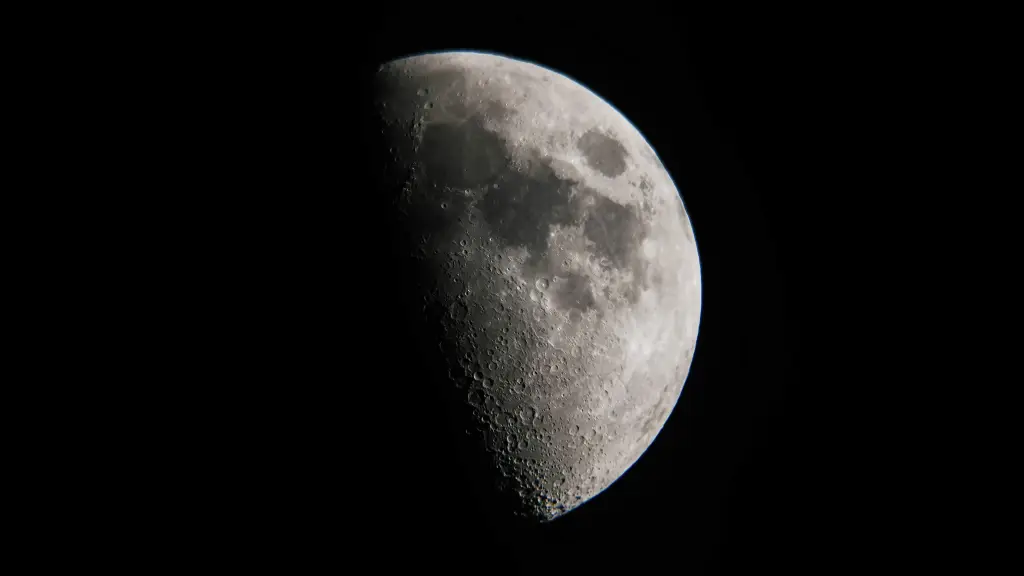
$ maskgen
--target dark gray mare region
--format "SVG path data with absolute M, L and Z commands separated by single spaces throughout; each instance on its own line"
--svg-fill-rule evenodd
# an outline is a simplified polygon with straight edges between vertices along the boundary
M 591 129 L 582 136 L 577 143 L 578 149 L 582 152 L 587 163 L 602 174 L 610 178 L 618 176 L 625 172 L 627 167 L 626 162 L 628 154 L 624 146 L 615 139 L 596 129 Z
M 469 104 L 465 98 L 468 79 L 458 69 L 446 69 L 415 77 L 399 76 L 380 99 L 394 108 L 390 113 L 402 119 L 398 125 L 395 157 L 408 168 L 403 193 L 406 215 L 415 222 L 414 229 L 439 241 L 451 241 L 461 232 L 454 221 L 467 213 L 469 199 L 464 192 L 468 190 L 487 226 L 503 246 L 526 249 L 529 267 L 539 274 L 559 275 L 567 279 L 552 289 L 552 300 L 560 307 L 585 311 L 595 306 L 594 287 L 587 277 L 560 268 L 551 258 L 551 231 L 556 226 L 581 227 L 599 261 L 612 269 L 634 273 L 634 285 L 624 295 L 634 302 L 644 278 L 644 261 L 638 250 L 646 232 L 645 223 L 634 206 L 618 203 L 582 182 L 559 175 L 551 166 L 551 159 L 535 149 L 515 157 L 501 136 L 487 128 L 485 121 L 505 121 L 511 113 L 501 102 L 490 100 Z M 625 171 L 627 154 L 624 145 L 597 129 L 586 132 L 576 144 L 589 164 L 606 176 L 615 177 Z M 444 114 L 430 115 L 431 121 L 423 122 L 424 111 L 433 107 Z

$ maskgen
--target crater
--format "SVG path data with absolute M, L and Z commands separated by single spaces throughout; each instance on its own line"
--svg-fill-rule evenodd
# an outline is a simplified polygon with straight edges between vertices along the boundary
M 609 178 L 617 177 L 626 171 L 626 159 L 628 154 L 623 145 L 606 134 L 596 129 L 591 129 L 582 136 L 577 143 L 577 147 L 583 155 L 588 165 Z

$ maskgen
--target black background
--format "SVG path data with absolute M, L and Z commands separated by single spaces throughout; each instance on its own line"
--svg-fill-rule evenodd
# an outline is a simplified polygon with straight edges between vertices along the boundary
M 137 450 L 154 460 L 141 482 L 148 503 L 135 513 L 169 528 L 156 546 L 176 560 L 213 554 L 225 566 L 338 566 L 356 573 L 616 573 L 654 569 L 693 574 L 832 573 L 874 564 L 909 545 L 901 523 L 917 513 L 897 469 L 914 453 L 883 434 L 896 383 L 910 378 L 903 366 L 887 370 L 882 340 L 903 333 L 910 305 L 891 271 L 916 265 L 900 244 L 881 241 L 911 157 L 906 144 L 916 108 L 900 88 L 918 69 L 893 49 L 890 28 L 841 16 L 779 13 L 691 14 L 661 9 L 630 17 L 613 12 L 589 19 L 510 14 L 482 17 L 415 12 L 334 17 L 236 14 L 169 35 L 158 55 L 137 64 L 160 71 L 149 84 L 131 88 L 166 139 L 159 150 L 139 153 L 162 187 L 149 218 L 135 223 L 141 234 L 157 234 L 159 248 L 138 255 L 157 264 L 162 339 L 144 352 L 168 379 L 139 423 L 161 432 Z M 578 80 L 617 107 L 647 139 L 673 176 L 692 220 L 702 264 L 703 306 L 697 350 L 682 397 L 660 435 L 639 461 L 605 492 L 560 520 L 537 528 L 503 524 L 463 475 L 464 457 L 445 440 L 440 407 L 410 348 L 408 330 L 388 311 L 397 287 L 385 254 L 389 231 L 372 210 L 373 157 L 366 152 L 369 76 L 383 60 L 427 51 L 460 49 L 496 52 L 542 64 Z

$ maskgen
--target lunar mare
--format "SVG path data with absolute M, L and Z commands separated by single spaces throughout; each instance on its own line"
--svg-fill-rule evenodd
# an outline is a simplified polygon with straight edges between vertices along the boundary
M 522 514 L 547 521 L 574 509 L 608 487 L 642 455 L 663 426 L 681 393 L 696 342 L 701 302 L 699 260 L 691 226 L 675 185 L 643 136 L 612 106 L 576 82 L 540 66 L 490 54 L 453 52 L 421 55 L 388 62 L 376 74 L 376 107 L 389 155 L 383 181 L 406 238 L 401 245 L 415 264 L 424 319 L 437 336 L 439 356 L 447 366 L 450 383 L 473 412 L 472 432 L 491 456 L 499 487 L 514 498 Z

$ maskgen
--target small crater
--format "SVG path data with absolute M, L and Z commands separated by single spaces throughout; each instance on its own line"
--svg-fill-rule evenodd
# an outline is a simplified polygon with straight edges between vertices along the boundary
M 535 418 L 537 413 L 536 409 L 532 406 L 527 406 L 520 411 L 520 418 L 525 424 L 529 424 Z

